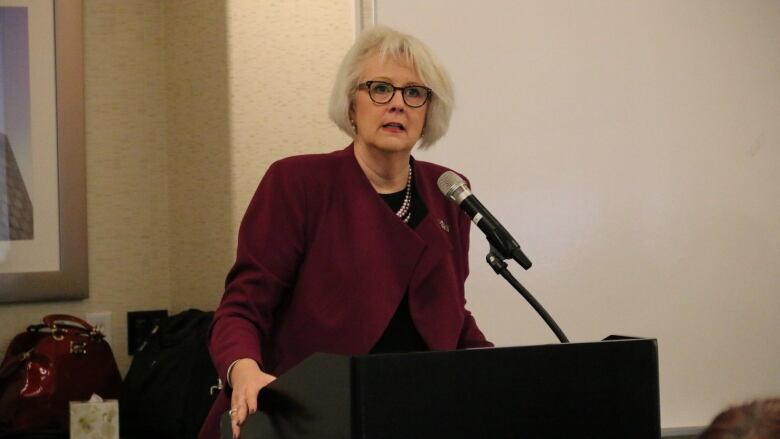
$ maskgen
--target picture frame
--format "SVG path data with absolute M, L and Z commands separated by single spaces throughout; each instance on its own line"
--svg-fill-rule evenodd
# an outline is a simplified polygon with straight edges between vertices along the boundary
M 53 18 L 55 99 L 44 112 L 50 111 L 56 118 L 56 139 L 53 146 L 36 144 L 40 148 L 55 148 L 56 168 L 42 177 L 49 179 L 56 188 L 53 208 L 56 213 L 49 221 L 55 223 L 54 249 L 55 269 L 29 269 L 17 272 L 0 271 L 0 303 L 69 300 L 83 299 L 89 296 L 86 195 L 85 129 L 83 44 L 83 8 L 81 0 L 51 0 Z M 31 36 L 41 24 L 30 19 L 29 27 Z M 35 262 L 36 254 L 31 251 L 24 257 Z M 28 0 L 29 4 L 39 7 L 43 0 Z M 37 53 L 29 59 L 51 55 Z M 6 241 L 6 247 L 13 246 L 14 241 Z M 36 123 L 32 122 L 32 131 L 35 136 Z M 9 2 L 24 6 L 25 1 Z M 5 260 L 0 257 L 0 270 Z M 0 1 L 0 7 L 7 4 Z M 34 67 L 31 66 L 31 78 Z

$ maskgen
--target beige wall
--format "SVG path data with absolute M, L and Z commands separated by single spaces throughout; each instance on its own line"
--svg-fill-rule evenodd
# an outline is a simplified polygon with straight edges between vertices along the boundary
M 189 308 L 214 309 L 219 301 L 221 285 L 231 260 L 234 229 L 230 208 L 232 196 L 231 165 L 230 101 L 228 80 L 227 45 L 228 22 L 226 18 L 226 6 L 221 2 L 198 0 L 174 0 L 165 2 L 165 25 L 166 91 L 169 120 L 167 127 L 169 153 L 168 182 L 170 189 L 169 205 L 170 235 L 171 308 L 176 311 Z
M 293 154 L 328 151 L 347 146 L 348 140 L 327 118 L 327 102 L 338 65 L 354 39 L 354 8 L 351 0 L 287 1 L 281 0 L 260 8 L 254 7 L 256 0 L 234 0 L 229 2 L 228 13 L 230 28 L 228 33 L 232 160 L 236 165 L 231 168 L 234 198 L 232 208 L 234 225 L 238 223 L 260 178 L 270 164 L 279 158 Z
M 157 0 L 84 0 L 89 264 L 90 268 L 90 297 L 85 301 L 0 305 L 0 353 L 15 334 L 48 313 L 63 312 L 78 315 L 95 311 L 113 312 L 113 348 L 123 374 L 131 362 L 126 353 L 126 311 L 167 308 L 174 312 L 189 308 L 214 309 L 219 301 L 224 276 L 232 261 L 237 225 L 256 184 L 271 162 L 294 153 L 332 150 L 346 145 L 347 139 L 327 121 L 326 104 L 333 75 L 355 32 L 352 0 L 258 1 Z

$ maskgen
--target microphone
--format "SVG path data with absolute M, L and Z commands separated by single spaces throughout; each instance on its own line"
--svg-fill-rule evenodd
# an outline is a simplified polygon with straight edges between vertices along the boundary
M 530 268 L 532 263 L 522 251 L 519 245 L 510 234 L 498 221 L 479 201 L 472 193 L 463 179 L 453 171 L 446 171 L 438 178 L 437 185 L 444 196 L 459 205 L 486 236 L 491 246 L 505 258 L 512 258 L 526 270 Z

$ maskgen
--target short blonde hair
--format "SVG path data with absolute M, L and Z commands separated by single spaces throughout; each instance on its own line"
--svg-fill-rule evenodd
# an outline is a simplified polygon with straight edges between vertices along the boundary
M 427 46 L 414 37 L 383 26 L 375 26 L 362 32 L 344 58 L 338 72 L 329 103 L 329 117 L 341 130 L 354 139 L 356 134 L 350 119 L 350 111 L 363 67 L 364 62 L 376 53 L 383 59 L 388 56 L 397 57 L 409 63 L 426 86 L 433 90 L 428 107 L 420 148 L 425 149 L 444 136 L 448 128 L 454 103 L 454 93 L 451 81 L 446 71 Z

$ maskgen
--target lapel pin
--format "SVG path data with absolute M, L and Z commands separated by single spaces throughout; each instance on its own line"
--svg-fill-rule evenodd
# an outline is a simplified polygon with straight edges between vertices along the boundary
M 439 222 L 440 227 L 447 232 L 450 232 L 450 228 L 446 221 L 445 221 L 442 219 L 440 219 Z

